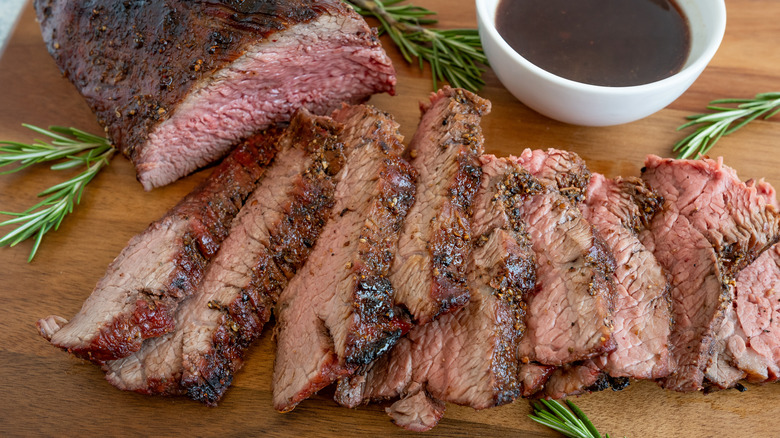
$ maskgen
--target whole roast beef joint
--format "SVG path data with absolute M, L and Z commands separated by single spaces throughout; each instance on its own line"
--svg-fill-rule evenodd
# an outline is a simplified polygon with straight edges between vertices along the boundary
M 375 33 L 356 12 L 339 0 L 239 1 L 191 1 L 35 0 L 35 7 L 45 42 L 58 67 L 84 97 L 113 144 L 134 163 L 138 179 L 146 190 L 166 185 L 224 156 L 238 141 L 274 123 L 287 121 L 299 107 L 325 116 L 343 103 L 360 103 L 376 92 L 394 93 L 395 71 Z

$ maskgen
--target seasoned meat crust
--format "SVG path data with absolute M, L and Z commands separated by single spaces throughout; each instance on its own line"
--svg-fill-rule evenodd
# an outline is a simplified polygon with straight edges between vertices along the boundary
M 174 315 L 180 302 L 195 292 L 200 285 L 206 266 L 219 249 L 221 243 L 228 235 L 232 221 L 265 172 L 276 152 L 275 143 L 280 131 L 272 130 L 259 134 L 244 142 L 214 170 L 210 177 L 159 220 L 153 223 L 142 233 L 134 237 L 109 266 L 105 275 L 99 282 L 76 316 L 67 323 L 63 318 L 51 316 L 38 322 L 40 332 L 55 345 L 83 358 L 100 362 L 124 357 L 139 349 L 144 339 L 162 335 L 174 329 Z
M 107 379 L 118 388 L 149 394 L 184 394 L 208 404 L 216 404 L 231 383 L 233 375 L 242 365 L 244 352 L 261 333 L 281 292 L 293 275 L 305 262 L 333 207 L 336 181 L 345 160 L 345 147 L 340 138 L 341 126 L 328 117 L 315 117 L 304 111 L 299 111 L 277 143 L 278 156 L 235 220 L 230 233 L 207 270 L 202 285 L 189 300 L 182 304 L 176 315 L 176 330 L 166 336 L 147 340 L 139 351 L 123 359 L 104 364 Z
M 393 304 L 394 290 L 388 276 L 404 220 L 415 198 L 415 171 L 400 155 L 404 148 L 397 124 L 389 116 L 369 107 L 351 107 L 337 111 L 332 117 L 345 125 L 344 142 L 354 147 L 345 164 L 344 177 L 339 181 L 332 215 L 306 264 L 291 281 L 280 297 L 276 309 L 276 332 L 277 344 L 273 380 L 273 399 L 275 410 L 288 411 L 320 389 L 370 363 L 390 349 L 411 326 L 407 315 Z
M 358 14 L 339 0 L 245 0 L 152 1 L 66 0 L 35 0 L 35 7 L 47 47 L 60 69 L 85 98 L 113 143 L 135 164 L 139 180 L 147 190 L 171 182 L 223 156 L 240 139 L 275 122 L 288 120 L 297 108 L 304 107 L 318 114 L 327 114 L 344 102 L 356 103 L 377 92 L 393 92 L 395 73 L 375 34 Z
M 473 197 L 480 184 L 481 170 L 478 160 L 483 151 L 483 140 L 480 119 L 490 111 L 490 102 L 465 90 L 445 87 L 438 92 L 431 95 L 430 102 L 421 105 L 421 121 L 409 147 L 413 165 L 419 174 L 417 199 L 410 212 L 400 239 L 398 253 L 391 272 L 391 280 L 397 287 L 396 301 L 409 310 L 416 322 L 424 325 L 440 315 L 464 306 L 469 300 L 466 271 L 470 250 L 470 225 Z
M 371 400 L 401 397 L 387 411 L 397 425 L 413 431 L 423 431 L 434 427 L 443 414 L 445 401 L 481 409 L 509 403 L 520 396 L 521 384 L 518 379 L 517 345 L 524 332 L 525 304 L 523 297 L 533 289 L 535 280 L 535 264 L 524 222 L 516 213 L 516 205 L 541 187 L 529 173 L 509 161 L 485 155 L 481 160 L 484 173 L 481 185 L 474 199 L 475 216 L 472 226 L 475 247 L 469 264 L 468 279 L 472 295 L 469 303 L 463 308 L 447 314 L 428 324 L 415 327 L 386 355 L 378 359 L 366 373 L 340 380 L 336 398 L 340 404 L 352 407 Z
M 615 346 L 612 334 L 613 284 L 614 258 L 600 237 L 578 209 L 578 205 L 583 199 L 591 174 L 580 157 L 572 152 L 549 150 L 526 150 L 520 157 L 509 157 L 538 179 L 544 189 L 518 206 L 519 213 L 528 224 L 528 231 L 537 260 L 537 289 L 528 299 L 527 331 L 520 344 L 519 350 L 524 362 L 558 366 L 593 357 L 613 350 Z

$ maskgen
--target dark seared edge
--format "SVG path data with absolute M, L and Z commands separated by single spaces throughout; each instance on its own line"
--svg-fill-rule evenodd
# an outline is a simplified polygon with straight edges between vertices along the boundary
M 399 156 L 403 149 L 397 125 L 389 116 L 371 107 L 342 107 L 332 118 L 345 125 L 343 141 L 354 149 L 347 159 L 345 177 L 339 181 L 333 213 L 307 263 L 283 292 L 277 306 L 277 354 L 274 366 L 274 407 L 281 411 L 290 411 L 301 401 L 325 386 L 369 363 L 388 350 L 411 326 L 409 318 L 393 304 L 393 288 L 387 276 L 394 258 L 398 237 L 405 218 L 415 198 L 415 170 Z
M 415 170 L 405 161 L 397 156 L 386 159 L 379 178 L 382 184 L 377 201 L 369 214 L 371 225 L 364 228 L 358 240 L 360 267 L 354 272 L 358 279 L 355 289 L 353 301 L 355 316 L 353 327 L 348 336 L 345 354 L 346 365 L 367 365 L 390 349 L 401 336 L 410 329 L 406 316 L 395 315 L 400 310 L 394 307 L 394 289 L 387 276 L 396 251 L 398 235 L 404 219 L 414 201 L 415 186 L 414 182 Z
M 344 165 L 345 157 L 344 145 L 338 136 L 340 130 L 322 118 L 315 118 L 308 115 L 301 121 L 294 118 L 288 136 L 311 152 L 311 163 L 296 186 L 289 193 L 290 202 L 285 208 L 283 220 L 270 230 L 270 246 L 260 254 L 251 273 L 249 285 L 241 290 L 230 303 L 208 302 L 209 308 L 222 313 L 218 328 L 214 331 L 211 353 L 184 354 L 181 386 L 186 390 L 189 397 L 208 404 L 216 404 L 232 381 L 232 377 L 243 363 L 243 354 L 252 342 L 259 337 L 275 303 L 288 281 L 306 261 L 326 222 L 333 206 L 337 175 Z
M 525 171 L 491 155 L 483 158 L 484 178 L 474 199 L 475 217 L 472 225 L 474 250 L 468 266 L 468 282 L 472 291 L 470 303 L 463 308 L 440 317 L 431 323 L 415 327 L 386 355 L 381 357 L 361 374 L 341 379 L 335 398 L 340 404 L 352 407 L 373 400 L 401 397 L 387 410 L 395 424 L 410 430 L 423 431 L 434 427 L 445 411 L 443 401 L 483 409 L 509 403 L 520 396 L 522 385 L 517 379 L 519 360 L 517 356 L 517 346 L 524 330 L 525 307 L 524 296 L 534 288 L 535 278 L 534 257 L 522 218 L 518 216 L 515 206 L 521 197 L 534 190 L 532 183 L 537 181 Z
M 490 111 L 490 102 L 464 90 L 446 87 L 431 96 L 430 104 L 421 105 L 422 115 L 419 127 L 409 146 L 412 162 L 419 174 L 417 203 L 413 206 L 399 242 L 398 255 L 390 277 L 397 289 L 397 302 L 408 309 L 418 323 L 426 323 L 443 314 L 461 307 L 468 303 L 469 296 L 466 267 L 469 258 L 471 234 L 470 229 L 471 205 L 475 193 L 480 184 L 481 170 L 478 160 L 483 151 L 483 140 L 480 119 Z
M 163 337 L 147 340 L 139 351 L 126 358 L 104 364 L 107 380 L 119 388 L 149 394 L 186 394 L 195 399 L 211 405 L 216 404 L 230 384 L 234 373 L 241 367 L 245 350 L 261 333 L 278 296 L 296 270 L 303 264 L 320 233 L 333 205 L 337 175 L 344 163 L 343 145 L 339 138 L 340 126 L 327 117 L 315 117 L 301 109 L 277 142 L 279 154 L 234 221 L 229 235 L 208 268 L 202 283 L 193 297 L 182 304 L 176 314 L 176 330 Z
M 124 357 L 139 349 L 143 340 L 170 332 L 174 327 L 174 313 L 179 303 L 195 291 L 200 283 L 206 266 L 228 234 L 231 222 L 248 196 L 262 177 L 276 150 L 274 144 L 279 131 L 269 130 L 253 137 L 239 145 L 213 172 L 203 183 L 145 231 L 131 239 L 127 246 L 108 267 L 106 275 L 100 281 L 77 315 L 66 325 L 60 317 L 50 317 L 37 323 L 43 335 L 55 345 L 83 358 L 99 362 Z M 122 304 L 110 303 L 117 299 L 117 294 L 123 295 Z

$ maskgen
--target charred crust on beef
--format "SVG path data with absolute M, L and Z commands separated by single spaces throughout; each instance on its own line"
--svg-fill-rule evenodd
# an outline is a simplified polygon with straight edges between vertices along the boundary
M 328 384 L 361 368 L 389 349 L 411 326 L 407 314 L 393 306 L 393 287 L 387 277 L 403 221 L 415 199 L 415 169 L 399 157 L 403 150 L 397 123 L 372 107 L 344 107 L 333 114 L 334 119 L 346 125 L 342 140 L 353 148 L 344 165 L 349 169 L 337 185 L 335 210 L 308 262 L 286 288 L 277 304 L 277 354 L 274 366 L 274 407 L 281 411 L 290 411 L 301 401 Z M 297 372 L 298 368 L 308 370 L 302 375 Z M 293 351 L 309 351 L 302 356 Z
M 375 92 L 393 92 L 395 81 L 393 68 L 372 31 L 354 11 L 338 0 L 248 1 L 214 0 L 199 2 L 168 2 L 160 0 L 141 2 L 122 2 L 101 0 L 71 1 L 35 0 L 35 6 L 49 52 L 63 73 L 80 91 L 115 145 L 136 165 L 139 178 L 146 189 L 166 184 L 222 156 L 235 141 L 255 130 L 290 118 L 295 108 L 302 107 L 321 113 L 330 112 L 343 101 L 358 103 Z M 207 96 L 211 88 L 234 89 L 234 76 L 252 80 L 259 75 L 266 79 L 253 85 L 256 115 L 231 125 L 208 119 L 205 114 L 189 114 L 205 132 L 187 139 L 197 144 L 193 148 L 172 144 L 159 128 L 190 110 L 194 105 L 181 105 L 189 98 Z M 305 68 L 315 70 L 317 54 L 331 51 L 334 58 L 343 56 L 333 42 L 338 39 L 340 46 L 360 48 L 360 55 L 350 55 L 350 61 L 332 66 L 345 75 L 355 75 L 360 84 L 342 92 L 322 86 L 320 90 L 305 88 L 308 99 L 273 104 L 277 107 L 258 110 L 269 93 L 264 87 L 304 86 L 304 82 L 285 78 L 284 62 L 274 71 L 268 56 L 310 60 L 301 64 Z M 150 151 L 150 144 L 157 148 L 172 148 L 172 156 L 165 161 Z M 315 43 L 303 41 L 298 32 L 319 35 Z M 211 130 L 205 126 L 213 122 L 220 126 Z M 259 56 L 265 60 L 259 66 L 254 60 Z M 304 48 L 319 43 L 312 52 Z M 156 140 L 158 134 L 166 138 Z
M 303 264 L 331 209 L 336 185 L 332 169 L 340 169 L 345 158 L 342 144 L 339 140 L 340 125 L 301 111 L 277 142 L 282 152 L 234 222 L 230 235 L 212 262 L 197 295 L 184 303 L 177 313 L 176 330 L 166 337 L 149 340 L 138 353 L 126 359 L 105 363 L 108 381 L 121 388 L 146 393 L 183 394 L 210 405 L 216 404 L 229 386 L 235 372 L 241 367 L 245 350 L 260 335 L 278 296 L 287 284 L 289 276 Z M 180 366 L 158 364 L 157 355 L 179 358 Z M 132 374 L 136 363 L 142 364 L 146 377 Z
M 273 129 L 259 134 L 245 141 L 213 171 L 212 175 L 159 220 L 150 225 L 147 230 L 131 239 L 128 245 L 112 263 L 79 313 L 56 333 L 52 334 L 51 342 L 80 357 L 99 362 L 125 357 L 140 348 L 143 340 L 170 332 L 174 327 L 174 313 L 183 299 L 193 294 L 199 286 L 206 266 L 226 237 L 232 221 L 244 201 L 264 174 L 266 165 L 270 163 L 276 152 L 275 141 L 280 131 Z
M 469 296 L 465 268 L 471 248 L 472 236 L 470 230 L 473 197 L 480 184 L 482 170 L 477 159 L 483 150 L 482 132 L 479 123 L 481 117 L 489 112 L 491 103 L 467 91 L 446 87 L 431 96 L 430 101 L 421 105 L 422 116 L 418 129 L 409 146 L 409 156 L 413 158 L 412 164 L 420 175 L 417 201 L 410 211 L 400 239 L 398 254 L 390 276 L 397 287 L 397 302 L 408 309 L 418 323 L 425 323 L 465 305 Z
M 524 298 L 535 286 L 534 256 L 521 217 L 510 218 L 515 207 L 513 198 L 520 189 L 518 184 L 506 184 L 521 171 L 505 161 L 493 158 L 473 202 L 477 212 L 472 229 L 480 235 L 472 240 L 480 243 L 468 262 L 468 285 L 472 290 L 471 301 L 461 309 L 441 316 L 428 324 L 415 327 L 390 352 L 356 374 L 339 382 L 335 400 L 351 408 L 366 401 L 400 397 L 388 410 L 395 423 L 407 429 L 421 431 L 431 429 L 443 414 L 445 401 L 482 409 L 511 402 L 521 395 L 523 385 L 518 379 L 520 361 L 517 355 L 517 345 L 523 333 L 525 310 Z M 440 406 L 436 416 L 423 423 L 409 421 L 405 413 L 409 407 L 432 406 Z M 461 353 L 453 357 L 450 348 L 458 349 Z M 524 191 L 533 189 L 531 184 Z

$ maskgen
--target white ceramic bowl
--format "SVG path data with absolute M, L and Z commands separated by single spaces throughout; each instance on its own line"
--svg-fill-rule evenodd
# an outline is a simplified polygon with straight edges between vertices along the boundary
M 725 0 L 676 0 L 688 19 L 691 37 L 690 54 L 681 71 L 665 79 L 644 85 L 623 87 L 609 87 L 586 84 L 566 79 L 543 70 L 521 56 L 496 31 L 495 16 L 499 0 L 476 0 L 479 30 L 483 47 L 493 70 L 507 89 L 523 103 L 540 113 L 554 119 L 573 124 L 591 126 L 606 126 L 631 122 L 652 114 L 668 105 L 683 93 L 694 82 L 717 51 L 725 31 L 726 21 Z

